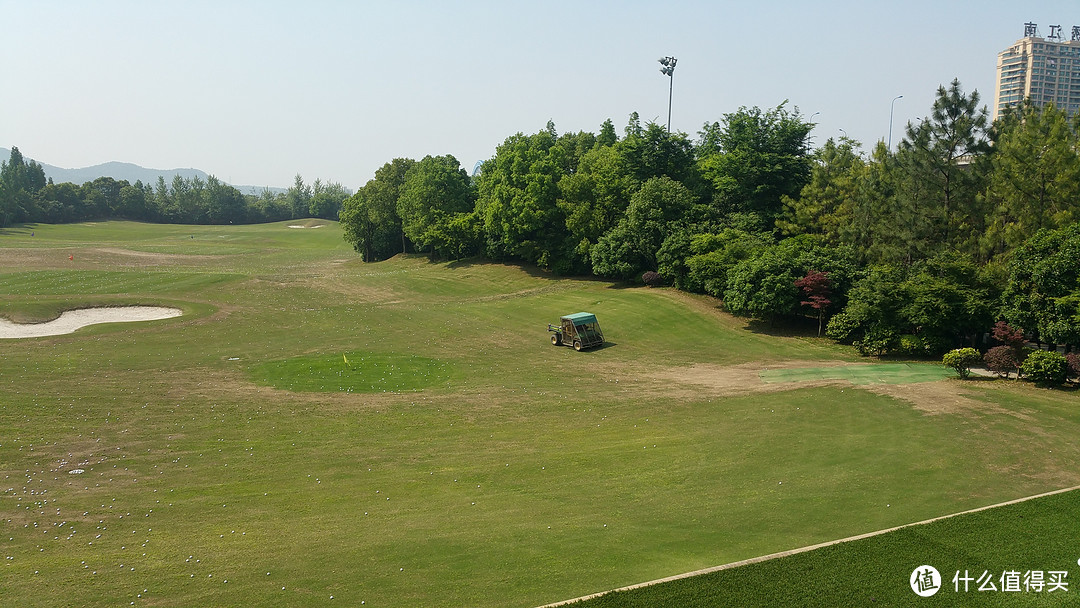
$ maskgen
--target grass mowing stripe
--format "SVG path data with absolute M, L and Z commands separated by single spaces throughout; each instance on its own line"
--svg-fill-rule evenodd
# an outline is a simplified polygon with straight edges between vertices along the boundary
M 884 383 L 889 384 L 898 384 L 934 381 L 956 376 L 954 372 L 940 365 L 928 364 L 893 363 L 891 364 L 867 364 L 824 367 L 813 367 L 763 370 L 759 375 L 762 381 L 769 383 L 835 380 L 848 381 L 856 385 Z
M 1069 572 L 1080 551 L 1075 545 L 1078 529 L 1071 516 L 1080 506 L 1080 485 L 891 528 L 659 579 L 546 605 L 539 608 L 573 605 L 579 608 L 632 608 L 648 606 L 673 605 L 691 608 L 722 605 L 761 606 L 789 605 L 831 606 L 848 603 L 837 598 L 855 599 L 850 605 L 873 603 L 900 605 L 931 600 L 917 599 L 907 583 L 911 571 L 923 565 L 935 566 L 942 575 L 941 594 L 933 606 L 952 595 L 960 597 L 964 605 L 1023 605 L 1032 600 L 1044 605 L 1075 605 L 1068 595 L 1068 581 L 1058 596 L 1043 595 L 987 596 L 968 581 L 968 591 L 962 577 L 991 572 L 1004 578 L 1006 572 Z M 978 537 L 979 531 L 1017 528 L 1022 519 L 1025 533 L 1014 535 L 1007 544 L 994 535 Z M 995 592 L 1037 594 L 1043 591 L 1004 591 L 1002 585 Z M 888 573 L 884 576 L 858 577 L 859 572 Z M 1054 531 L 1064 532 L 1055 544 Z M 1033 527 L 1046 535 L 1030 534 Z M 753 583 L 751 590 L 741 584 Z

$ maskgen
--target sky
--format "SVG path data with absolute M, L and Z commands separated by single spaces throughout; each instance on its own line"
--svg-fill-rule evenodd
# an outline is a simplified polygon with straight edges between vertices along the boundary
M 996 54 L 1023 36 L 1025 22 L 1036 22 L 1043 37 L 1060 24 L 1067 37 L 1080 21 L 1080 4 L 1070 1 L 927 0 L 887 1 L 682 1 L 653 2 L 381 1 L 52 1 L 0 0 L 0 38 L 4 67 L 0 74 L 0 147 L 18 147 L 25 156 L 68 169 L 119 160 L 157 169 L 198 168 L 236 185 L 288 187 L 298 173 L 310 184 L 317 178 L 357 189 L 391 158 L 452 154 L 469 172 L 510 135 L 540 131 L 551 119 L 559 132 L 596 131 L 610 117 L 620 135 L 633 111 L 645 122 L 667 123 L 670 86 L 672 129 L 696 138 L 701 127 L 743 107 L 773 108 L 783 103 L 817 125 L 812 134 L 815 145 L 845 134 L 869 149 L 889 137 L 891 109 L 893 144 L 902 138 L 905 124 L 928 114 L 938 87 L 958 78 L 965 91 L 977 90 L 986 106 L 993 105 Z M 659 57 L 678 58 L 672 79 L 660 73 Z

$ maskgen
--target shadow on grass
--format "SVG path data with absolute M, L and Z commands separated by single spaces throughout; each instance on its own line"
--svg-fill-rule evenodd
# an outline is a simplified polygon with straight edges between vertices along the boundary
M 818 338 L 818 320 L 805 317 L 769 320 L 749 319 L 746 325 L 746 329 L 754 333 L 778 337 L 795 337 Z
M 994 375 L 976 375 L 974 374 L 963 380 L 965 382 L 992 383 L 996 382 L 1032 385 L 1037 388 L 1051 390 L 1067 393 L 1075 393 L 1080 392 L 1080 383 L 1069 382 L 1058 384 L 1042 382 L 1035 382 L 1024 379 L 1018 379 L 1014 377 L 1005 377 Z M 952 379 L 959 379 L 959 376 L 951 376 Z
M 1044 389 L 1067 393 L 1075 393 L 1080 392 L 1080 386 L 1073 384 L 1056 384 L 1035 382 L 1034 385 L 1039 388 Z
M 606 340 L 602 345 L 588 348 L 578 351 L 581 354 L 587 354 L 608 349 L 617 346 L 617 342 Z M 572 346 L 564 343 L 564 344 L 558 346 L 572 350 Z
M 995 382 L 999 378 L 991 376 L 972 375 L 968 377 L 963 379 L 966 382 Z M 959 376 L 953 376 L 953 378 L 959 379 Z
M 561 281 L 572 277 L 559 276 L 535 266 L 520 262 L 491 260 L 480 256 L 476 256 L 452 260 L 445 259 L 425 254 L 407 254 L 417 258 L 424 257 L 429 264 L 445 264 L 447 268 L 454 270 L 488 266 L 506 266 L 520 269 L 530 276 L 536 278 L 541 278 L 554 281 Z
M 592 275 L 561 275 L 538 267 L 532 264 L 516 261 L 503 261 L 493 260 L 477 256 L 455 260 L 444 260 L 420 254 L 407 254 L 418 256 L 426 256 L 430 264 L 445 264 L 450 269 L 463 269 L 480 266 L 506 266 L 520 269 L 531 277 L 557 282 L 571 280 L 606 284 L 609 289 L 622 289 L 642 287 L 642 285 L 624 281 L 616 281 Z
M 19 235 L 23 236 L 32 235 L 37 228 L 39 224 L 21 224 L 19 225 L 11 226 L 3 228 L 0 228 L 0 236 L 12 236 Z

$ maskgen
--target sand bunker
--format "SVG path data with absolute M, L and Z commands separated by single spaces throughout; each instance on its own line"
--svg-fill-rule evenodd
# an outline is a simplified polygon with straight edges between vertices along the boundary
M 63 312 L 59 318 L 48 322 L 23 324 L 0 318 L 0 339 L 9 338 L 28 338 L 61 335 L 71 333 L 83 327 L 95 324 L 106 323 L 146 321 L 177 317 L 183 313 L 180 309 L 164 307 L 136 306 L 127 307 L 110 307 L 79 309 Z

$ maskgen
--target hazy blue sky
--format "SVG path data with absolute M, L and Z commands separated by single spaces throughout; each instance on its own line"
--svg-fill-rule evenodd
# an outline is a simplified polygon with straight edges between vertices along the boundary
M 357 188 L 392 157 L 452 154 L 469 170 L 514 132 L 537 132 L 553 119 L 559 132 L 597 129 L 609 117 L 621 133 L 630 113 L 637 110 L 644 121 L 667 122 L 668 82 L 656 60 L 666 55 L 676 56 L 672 128 L 695 136 L 700 127 L 744 106 L 774 107 L 786 99 L 806 117 L 815 115 L 817 143 L 845 132 L 868 147 L 888 136 L 890 103 L 896 95 L 893 141 L 900 140 L 905 122 L 926 115 L 938 86 L 958 77 L 966 90 L 978 89 L 987 107 L 992 104 L 996 53 L 1022 36 L 1024 22 L 1036 22 L 1045 36 L 1051 24 L 1080 25 L 1078 1 L 951 1 L 947 0 L 798 2 L 791 1 L 545 2 L 336 2 L 312 0 L 283 2 L 55 1 L 0 0 L 0 42 L 4 49 L 0 86 L 0 146 L 17 146 L 27 156 L 70 169 L 118 159 L 154 168 L 197 167 L 235 184 L 288 186 L 296 173 Z

